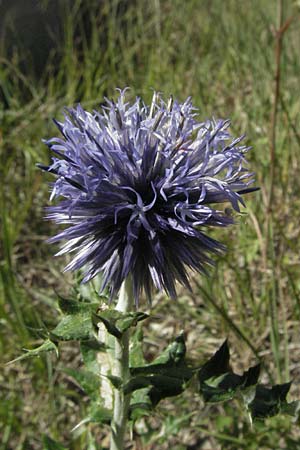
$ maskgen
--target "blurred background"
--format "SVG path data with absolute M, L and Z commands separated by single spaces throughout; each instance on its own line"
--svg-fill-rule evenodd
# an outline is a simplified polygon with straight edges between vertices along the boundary
M 41 436 L 48 434 L 72 450 L 107 448 L 107 430 L 93 425 L 83 426 L 72 432 L 72 428 L 83 418 L 87 402 L 85 394 L 62 370 L 66 367 L 78 368 L 82 364 L 77 343 L 61 344 L 59 360 L 52 354 L 6 366 L 7 362 L 19 356 L 23 349 L 40 345 L 45 335 L 58 321 L 57 292 L 67 295 L 77 276 L 61 274 L 65 260 L 53 258 L 55 248 L 44 242 L 54 232 L 53 226 L 43 220 L 45 206 L 49 200 L 48 178 L 35 168 L 37 162 L 48 162 L 50 155 L 40 140 L 57 134 L 51 118 L 61 119 L 63 107 L 79 102 L 89 110 L 103 102 L 103 96 L 116 96 L 115 88 L 130 86 L 129 97 L 140 96 L 149 103 L 154 89 L 182 100 L 191 95 L 202 120 L 212 116 L 231 119 L 233 136 L 246 135 L 246 143 L 253 146 L 248 161 L 257 175 L 257 184 L 262 190 L 247 197 L 247 209 L 236 217 L 237 224 L 229 230 L 212 230 L 209 234 L 227 243 L 228 253 L 217 261 L 208 278 L 194 276 L 194 295 L 181 290 L 178 301 L 173 303 L 160 294 L 154 302 L 153 318 L 146 328 L 146 355 L 149 360 L 160 352 L 181 329 L 186 329 L 188 352 L 192 361 L 205 361 L 228 336 L 231 346 L 234 369 L 240 373 L 262 358 L 264 363 L 263 382 L 272 384 L 293 380 L 290 400 L 300 398 L 300 243 L 299 239 L 300 185 L 300 55 L 299 4 L 289 0 L 52 0 L 0 0 L 0 285 L 0 397 L 0 448 L 12 450 L 42 450 Z M 252 428 L 240 405 L 234 402 L 219 406 L 204 406 L 194 386 L 178 399 L 161 402 L 153 419 L 146 420 L 137 431 L 131 449 L 215 450 L 220 449 L 300 449 L 299 423 L 295 423 L 288 417 L 274 417 Z

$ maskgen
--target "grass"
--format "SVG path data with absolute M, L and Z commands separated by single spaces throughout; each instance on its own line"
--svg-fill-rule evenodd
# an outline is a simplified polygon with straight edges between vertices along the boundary
M 166 342 L 182 328 L 186 329 L 189 349 L 193 358 L 203 359 L 214 351 L 225 337 L 229 336 L 238 371 L 262 357 L 265 364 L 265 381 L 276 383 L 294 379 L 291 397 L 300 398 L 299 342 L 300 298 L 299 232 L 300 190 L 299 128 L 300 106 L 298 99 L 300 64 L 298 54 L 300 40 L 299 13 L 292 1 L 283 1 L 283 18 L 295 17 L 283 38 L 280 69 L 281 77 L 276 126 L 274 181 L 272 212 L 268 212 L 271 177 L 270 141 L 272 133 L 271 112 L 274 95 L 276 6 L 272 0 L 185 1 L 88 1 L 78 0 L 74 2 L 60 2 L 58 15 L 61 22 L 62 35 L 42 74 L 35 74 L 28 53 L 21 40 L 9 55 L 5 32 L 0 45 L 0 92 L 3 107 L 0 111 L 0 191 L 1 225 L 0 302 L 1 324 L 0 347 L 3 364 L 19 355 L 22 349 L 40 343 L 43 335 L 57 320 L 55 291 L 67 291 L 73 280 L 60 273 L 64 261 L 51 258 L 55 251 L 43 242 L 54 230 L 41 218 L 48 196 L 46 180 L 35 168 L 35 163 L 48 160 L 49 156 L 40 139 L 54 134 L 51 116 L 60 117 L 63 106 L 80 101 L 87 108 L 98 106 L 104 95 L 113 96 L 115 87 L 131 86 L 131 93 L 141 95 L 148 101 L 154 88 L 183 100 L 191 94 L 203 120 L 210 116 L 231 118 L 233 134 L 247 133 L 247 142 L 254 146 L 249 158 L 262 191 L 247 198 L 247 214 L 237 218 L 238 224 L 230 230 L 212 233 L 228 244 L 228 254 L 218 261 L 209 278 L 196 278 L 193 297 L 182 290 L 178 303 L 171 303 L 159 295 L 147 333 L 149 357 L 163 348 Z M 64 366 L 78 367 L 80 361 L 78 347 L 64 345 L 59 362 L 51 356 L 3 367 L 0 377 L 1 392 L 0 421 L 2 425 L 0 448 L 21 450 L 42 449 L 41 436 L 46 432 L 73 450 L 95 448 L 89 430 L 70 431 L 82 418 L 87 399 L 60 370 Z M 149 425 L 141 448 L 208 449 L 271 449 L 275 448 L 298 449 L 299 428 L 287 418 L 274 418 L 252 430 L 235 403 L 219 407 L 205 408 L 192 391 L 175 402 L 162 402 L 157 417 Z M 102 431 L 93 427 L 93 433 L 99 442 L 105 442 Z M 190 413 L 190 420 L 183 420 Z

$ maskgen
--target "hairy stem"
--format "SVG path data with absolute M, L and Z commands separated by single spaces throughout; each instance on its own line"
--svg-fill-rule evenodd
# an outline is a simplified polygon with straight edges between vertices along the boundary
M 124 395 L 121 389 L 114 389 L 114 399 L 113 418 L 111 424 L 111 439 L 110 450 L 123 450 L 124 446 L 124 440 L 126 429 L 130 399 L 130 395 Z M 130 330 L 124 332 L 120 339 L 115 339 L 115 348 L 113 366 L 113 375 L 121 379 L 124 384 L 129 378 L 129 336 Z M 127 279 L 122 285 L 116 309 L 124 313 L 128 312 L 132 309 L 133 297 L 131 280 Z

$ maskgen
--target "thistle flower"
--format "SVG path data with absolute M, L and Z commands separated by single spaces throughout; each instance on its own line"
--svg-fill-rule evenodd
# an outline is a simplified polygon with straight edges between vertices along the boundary
M 59 254 L 75 252 L 75 256 L 64 270 L 75 270 L 85 267 L 83 282 L 87 282 L 101 272 L 103 281 L 102 289 L 109 286 L 112 297 L 116 295 L 123 281 L 131 274 L 136 303 L 143 289 L 150 302 L 153 286 L 166 292 L 172 297 L 176 297 L 175 280 L 189 288 L 189 269 L 206 273 L 206 264 L 212 264 L 210 254 L 217 254 L 225 250 L 223 245 L 205 234 L 205 229 L 216 226 L 225 227 L 233 223 L 233 219 L 223 211 L 216 208 L 218 204 L 229 203 L 238 212 L 240 204 L 244 205 L 241 194 L 255 190 L 247 187 L 253 180 L 253 174 L 246 171 L 244 155 L 249 148 L 239 145 L 244 136 L 233 140 L 228 131 L 230 122 L 226 120 L 210 120 L 199 122 L 190 98 L 181 104 L 171 98 L 165 103 L 156 92 L 149 108 L 138 97 L 133 104 L 125 102 L 125 91 L 120 91 L 117 102 L 110 101 L 98 111 L 87 112 L 80 105 L 66 111 L 63 123 L 54 120 L 62 136 L 45 141 L 55 155 L 50 166 L 38 166 L 56 175 L 57 179 L 53 184 L 51 198 L 62 197 L 57 205 L 49 207 L 47 218 L 61 224 L 69 226 L 52 238 L 50 242 L 65 241 Z

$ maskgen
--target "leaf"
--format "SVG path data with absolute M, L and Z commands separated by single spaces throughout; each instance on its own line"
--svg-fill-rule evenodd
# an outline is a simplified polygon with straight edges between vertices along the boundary
M 80 343 L 80 347 L 82 356 L 86 369 L 96 374 L 97 376 L 100 372 L 100 365 L 97 357 L 99 352 L 102 352 L 106 350 L 104 345 L 100 343 L 95 339 L 94 339 L 87 341 L 83 341 Z
M 107 310 L 102 312 L 101 313 L 101 314 L 98 313 L 93 315 L 93 322 L 96 326 L 99 321 L 100 320 L 104 325 L 108 333 L 112 335 L 118 339 L 121 339 L 122 335 L 121 331 L 115 326 L 117 319 L 122 313 L 119 312 L 114 310 Z
M 122 333 L 129 329 L 130 327 L 138 325 L 137 324 L 137 323 L 149 317 L 149 315 L 145 313 L 141 312 L 133 312 L 135 313 L 130 313 L 124 314 L 121 318 L 117 320 L 118 327 L 119 329 Z
M 94 329 L 93 327 L 91 311 L 88 308 L 87 310 L 74 314 L 64 316 L 58 324 L 51 333 L 56 339 L 64 341 L 73 340 L 90 340 L 94 338 Z
M 177 377 L 171 377 L 167 375 L 156 375 L 140 376 L 132 378 L 124 387 L 124 393 L 128 394 L 137 390 L 150 386 L 153 386 L 149 391 L 149 397 L 151 401 L 152 406 L 156 406 L 158 402 L 164 398 L 177 395 L 183 392 L 185 388 L 185 384 L 191 377 L 193 373 L 191 371 L 188 378 L 182 378 L 179 373 Z
M 230 367 L 230 354 L 227 339 L 209 361 L 199 370 L 198 377 L 200 384 L 200 392 L 202 395 L 205 402 L 214 403 L 232 399 L 237 393 L 241 393 L 244 397 L 245 403 L 251 401 L 253 397 L 260 372 L 260 366 L 259 364 L 251 368 L 242 375 L 235 374 Z
M 153 386 L 149 393 L 149 397 L 154 408 L 162 399 L 169 397 L 176 396 L 180 394 L 184 391 L 186 387 L 186 383 L 191 378 L 187 379 L 177 378 L 165 376 L 157 376 L 152 378 Z M 192 371 L 190 377 L 193 375 Z
M 176 337 L 174 341 L 165 349 L 161 355 L 154 360 L 152 364 L 164 363 L 178 363 L 182 360 L 184 359 L 186 352 L 186 348 L 184 336 L 184 333 L 181 333 L 180 335 Z
M 248 404 L 252 402 L 255 396 L 257 383 L 259 378 L 261 368 L 261 364 L 257 364 L 257 365 L 249 368 L 249 370 L 244 373 L 244 382 L 243 386 L 240 387 L 240 392 L 243 399 L 245 405 L 248 406 Z
M 89 310 L 90 311 L 94 310 L 96 311 L 99 306 L 99 303 L 93 303 L 64 298 L 58 295 L 58 302 L 60 310 L 65 314 L 70 315 L 75 314 Z
M 151 386 L 151 388 L 148 393 L 152 406 L 156 406 L 159 401 L 164 398 L 180 394 L 185 388 L 188 381 L 193 377 L 193 370 L 187 366 L 184 358 L 186 349 L 183 334 L 180 334 L 167 348 L 160 357 L 156 358 L 153 363 L 144 366 L 134 367 L 130 367 L 131 378 L 123 387 L 126 394 Z
M 153 409 L 150 402 L 136 402 L 131 405 L 130 404 L 129 415 L 129 419 L 134 422 L 145 416 L 150 416 Z
M 169 356 L 170 360 L 175 362 L 176 364 L 183 360 L 185 358 L 186 352 L 186 347 L 183 333 L 181 333 L 169 347 Z
M 59 354 L 57 345 L 54 342 L 49 339 L 45 340 L 40 346 L 34 349 L 25 349 L 26 353 L 22 355 L 7 363 L 7 365 L 10 364 L 32 357 L 34 357 L 38 356 L 42 353 L 53 351 L 55 351 L 57 358 Z
M 98 402 L 92 402 L 89 408 L 88 413 L 88 419 L 90 422 L 97 423 L 102 423 L 109 424 L 112 418 L 112 413 L 109 409 L 105 408 Z
M 115 310 L 106 310 L 102 312 L 95 314 L 94 319 L 94 323 L 99 319 L 105 326 L 108 332 L 118 339 L 121 339 L 123 333 L 133 326 L 136 326 L 138 322 L 145 319 L 150 316 L 142 312 L 135 312 L 123 313 L 119 311 Z
M 180 335 L 176 337 L 174 341 L 163 351 L 161 355 L 154 359 L 152 363 L 142 366 L 136 367 L 131 367 L 130 370 L 132 375 L 162 374 L 165 374 L 166 370 L 168 370 L 169 375 L 172 376 L 171 374 L 176 377 L 178 373 L 177 367 L 183 362 L 185 367 L 184 357 L 185 358 L 186 349 L 183 332 Z
M 72 377 L 86 393 L 92 398 L 99 397 L 99 392 L 101 384 L 99 376 L 92 372 L 84 369 L 78 370 L 79 369 L 64 368 L 63 372 Z
M 143 332 L 141 326 L 138 326 L 135 331 L 132 335 L 130 341 L 130 353 L 129 351 L 130 366 L 140 366 L 146 363 L 145 362 L 143 351 Z
M 99 303 L 93 302 L 93 303 L 64 298 L 59 296 L 58 302 L 60 308 L 64 315 L 59 323 L 51 333 L 56 339 L 64 341 L 73 340 L 90 340 L 94 338 L 94 331 L 92 317 L 92 313 L 96 311 L 99 306 Z
M 125 395 L 129 394 L 135 391 L 146 387 L 151 386 L 152 382 L 151 381 L 151 377 L 149 376 L 145 376 L 141 375 L 132 378 L 123 386 L 123 390 Z
M 151 364 L 139 367 L 134 367 L 130 368 L 131 375 L 136 376 L 160 375 L 166 375 L 172 378 L 189 378 L 193 370 L 187 366 L 184 361 L 177 364 L 168 362 L 163 364 Z
M 281 412 L 289 413 L 293 411 L 296 413 L 297 405 L 292 403 L 292 404 L 287 403 L 286 398 L 290 388 L 291 382 L 287 383 L 276 385 L 270 388 L 268 388 L 262 385 L 257 385 L 256 390 L 255 396 L 253 400 L 248 406 L 252 419 L 262 419 L 274 416 Z
M 226 373 L 230 371 L 230 367 L 229 362 L 230 358 L 230 354 L 227 339 L 222 345 L 216 352 L 209 361 L 205 363 L 202 367 L 199 372 L 199 379 L 200 383 L 205 381 L 213 377 L 217 377 Z
M 73 432 L 82 426 L 89 423 L 108 424 L 111 422 L 112 416 L 112 411 L 105 408 L 97 401 L 92 401 L 88 408 L 88 415 L 77 424 L 71 431 Z
M 66 447 L 65 447 L 59 443 L 48 436 L 44 434 L 43 439 L 43 450 L 67 450 Z
M 295 421 L 298 421 L 300 412 L 300 401 L 298 400 L 288 403 L 282 403 L 281 406 L 281 412 L 283 413 L 294 417 Z
M 106 377 L 110 380 L 111 384 L 117 389 L 120 389 L 122 385 L 122 379 L 119 377 L 112 375 L 107 375 Z
M 149 388 L 144 388 L 146 389 L 139 389 L 132 393 L 130 404 L 129 413 L 129 417 L 130 419 L 133 423 L 139 419 L 139 418 L 150 415 L 152 410 L 152 406 L 151 401 L 149 395 Z

